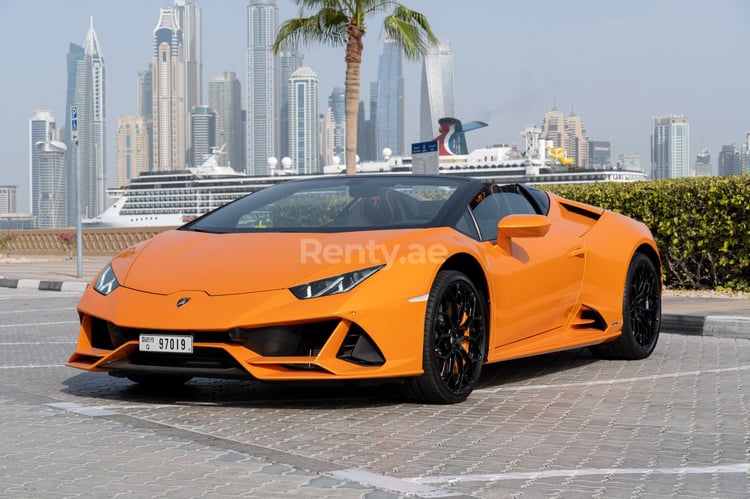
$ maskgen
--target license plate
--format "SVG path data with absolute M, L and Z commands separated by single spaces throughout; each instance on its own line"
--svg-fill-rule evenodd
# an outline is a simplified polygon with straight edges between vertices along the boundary
M 193 353 L 193 340 L 192 336 L 184 335 L 165 335 L 143 334 L 139 338 L 139 350 L 145 352 L 172 353 Z

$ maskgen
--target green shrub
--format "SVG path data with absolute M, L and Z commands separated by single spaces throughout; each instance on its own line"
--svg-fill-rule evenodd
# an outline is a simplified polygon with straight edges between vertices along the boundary
M 686 178 L 627 183 L 570 184 L 542 187 L 564 197 L 605 208 L 642 221 L 651 229 L 661 253 L 665 282 L 668 286 L 689 289 L 711 288 L 749 291 L 750 287 L 750 175 L 739 176 Z

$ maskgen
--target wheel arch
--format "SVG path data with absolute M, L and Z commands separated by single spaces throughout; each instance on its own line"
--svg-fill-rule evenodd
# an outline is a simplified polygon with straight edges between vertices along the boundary
M 471 255 L 464 253 L 458 253 L 448 258 L 437 271 L 448 270 L 454 270 L 459 271 L 467 275 L 472 281 L 482 292 L 486 300 L 489 301 L 489 287 L 484 269 L 478 261 Z
M 651 245 L 646 243 L 643 243 L 637 247 L 633 254 L 633 256 L 640 253 L 646 255 L 652 262 L 660 275 L 663 275 L 663 271 L 660 256 L 657 250 Z

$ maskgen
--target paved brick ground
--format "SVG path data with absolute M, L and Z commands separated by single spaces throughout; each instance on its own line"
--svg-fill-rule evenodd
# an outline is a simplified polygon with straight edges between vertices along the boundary
M 492 365 L 485 370 L 479 389 L 463 404 L 444 406 L 414 404 L 402 398 L 396 386 L 362 387 L 351 385 L 308 386 L 197 379 L 173 393 L 150 393 L 127 381 L 62 367 L 73 348 L 77 330 L 75 309 L 77 293 L 0 289 L 0 483 L 0 497 L 347 497 L 596 497 L 750 497 L 750 401 L 745 389 L 750 383 L 750 340 L 664 333 L 653 356 L 640 362 L 599 361 L 581 350 Z

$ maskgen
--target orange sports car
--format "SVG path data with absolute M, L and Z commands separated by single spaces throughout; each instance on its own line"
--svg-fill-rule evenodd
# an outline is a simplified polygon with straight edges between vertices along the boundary
M 615 213 L 562 198 L 524 184 L 500 185 L 463 177 L 383 174 L 315 178 L 281 183 L 231 202 L 181 227 L 162 233 L 117 255 L 92 282 L 79 302 L 80 335 L 68 366 L 128 378 L 136 382 L 167 386 L 197 377 L 243 378 L 266 381 L 385 379 L 402 381 L 409 395 L 423 402 L 454 403 L 465 400 L 476 386 L 483 364 L 586 346 L 602 357 L 639 360 L 650 355 L 658 340 L 661 312 L 661 263 L 654 240 L 646 225 Z

